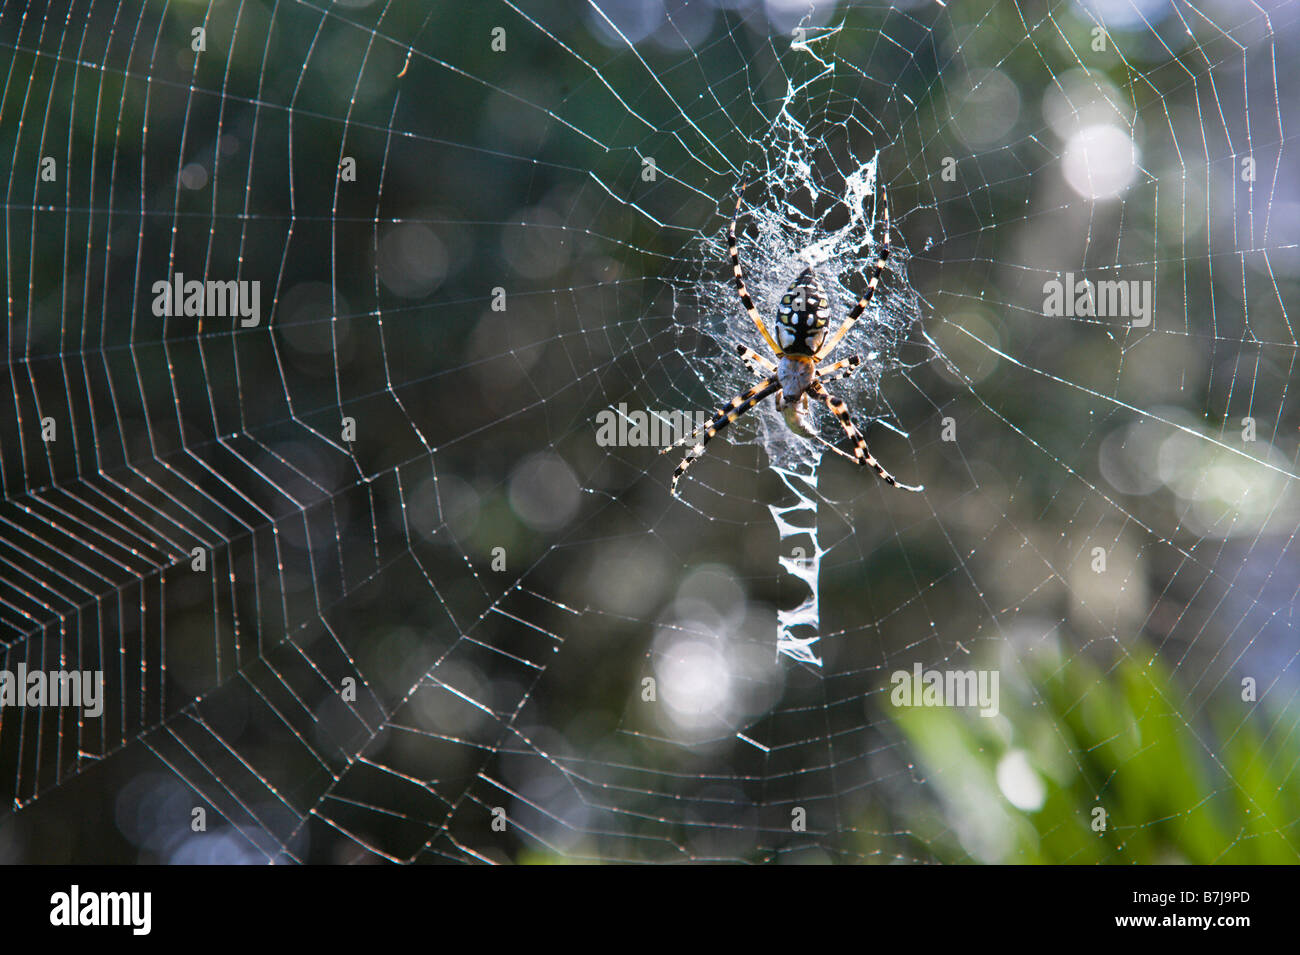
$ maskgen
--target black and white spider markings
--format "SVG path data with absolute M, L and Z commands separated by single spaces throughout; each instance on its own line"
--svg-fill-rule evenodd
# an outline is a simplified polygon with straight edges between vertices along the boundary
M 744 188 L 743 182 L 728 233 L 729 252 L 739 299 L 777 360 L 776 364 L 742 344 L 736 350 L 751 371 L 766 377 L 720 409 L 713 421 L 661 450 L 662 454 L 689 442 L 702 432 L 704 436 L 687 453 L 672 475 L 671 491 L 675 496 L 680 478 L 705 451 L 705 446 L 718 432 L 772 394 L 777 394 L 777 405 L 790 429 L 803 437 L 812 437 L 838 454 L 862 466 L 870 466 L 889 486 L 919 492 L 923 487 L 904 484 L 884 469 L 869 451 L 865 439 L 852 420 L 846 402 L 828 392 L 823 384 L 851 375 L 862 360 L 856 354 L 825 367 L 819 367 L 865 312 L 875 293 L 890 252 L 888 208 L 884 213 L 884 241 L 866 290 L 841 326 L 827 339 L 829 298 L 810 267 L 806 267 L 784 293 L 777 317 L 775 341 L 764 324 L 746 288 L 739 258 L 736 229 Z M 853 457 L 822 439 L 808 419 L 809 395 L 825 403 L 855 447 Z

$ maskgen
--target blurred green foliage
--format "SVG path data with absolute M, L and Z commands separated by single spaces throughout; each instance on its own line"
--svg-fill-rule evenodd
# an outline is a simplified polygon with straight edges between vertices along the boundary
M 1280 864 L 1297 862 L 1297 820 L 1300 816 L 1300 736 L 1290 731 L 1262 736 L 1256 725 L 1277 723 L 1251 718 L 1257 703 L 1212 704 L 1200 713 L 1179 701 L 1180 690 L 1158 658 L 1143 662 L 1127 655 L 1106 669 L 1083 657 L 1030 664 L 1021 685 L 1002 694 L 1002 716 L 986 720 L 967 708 L 886 708 L 913 748 L 938 793 L 938 803 L 910 803 L 904 810 L 919 844 L 942 860 L 1023 863 L 1194 863 Z M 1041 808 L 1031 812 L 1013 807 L 999 784 L 999 765 L 1022 754 L 1045 788 Z M 1103 809 L 1105 830 L 1095 824 Z

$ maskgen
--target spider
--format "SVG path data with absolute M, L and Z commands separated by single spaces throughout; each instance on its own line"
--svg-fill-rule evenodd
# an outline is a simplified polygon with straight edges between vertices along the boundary
M 721 408 L 711 422 L 661 450 L 661 454 L 683 445 L 703 432 L 703 437 L 688 452 L 672 474 L 671 493 L 676 495 L 679 479 L 704 452 L 706 445 L 718 432 L 772 394 L 777 394 L 777 405 L 788 427 L 800 436 L 814 438 L 838 454 L 862 466 L 870 466 L 889 486 L 917 492 L 924 488 L 901 483 L 872 456 L 862 434 L 854 424 L 845 401 L 827 391 L 823 384 L 852 375 L 862 360 L 855 354 L 825 367 L 818 367 L 862 316 L 873 297 L 890 252 L 888 208 L 884 212 L 884 237 L 879 256 L 865 291 L 842 325 L 828 339 L 829 297 L 810 267 L 805 267 L 783 295 L 777 316 L 776 340 L 770 335 L 747 290 L 739 258 L 736 229 L 745 186 L 743 182 L 728 232 L 729 256 L 740 301 L 778 362 L 774 363 L 746 346 L 738 345 L 736 351 L 749 369 L 765 378 Z M 809 395 L 825 403 L 855 447 L 852 456 L 821 438 L 808 418 Z

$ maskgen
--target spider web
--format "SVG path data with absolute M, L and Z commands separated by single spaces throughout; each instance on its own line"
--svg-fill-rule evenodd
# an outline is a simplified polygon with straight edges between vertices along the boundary
M 1103 835 L 1082 815 L 1041 838 L 1086 832 L 1064 859 L 1117 858 L 1172 830 L 1176 859 L 1233 859 L 1267 842 L 1285 862 L 1300 856 L 1294 788 L 1258 784 L 1296 772 L 1296 415 L 1287 400 L 1295 367 L 1296 179 L 1287 144 L 1298 6 L 1141 0 L 983 5 L 656 1 L 146 5 L 97 1 L 4 7 L 0 153 L 6 156 L 4 252 L 8 384 L 0 428 L 0 669 L 102 671 L 103 714 L 47 706 L 0 708 L 0 859 L 31 861 L 973 860 L 1016 861 L 1026 820 L 1071 787 L 1113 812 Z M 863 356 L 859 373 L 830 387 L 848 402 L 883 466 L 925 492 L 905 494 L 786 429 L 770 401 L 723 432 L 669 497 L 670 457 L 631 437 L 642 421 L 718 407 L 753 381 L 734 346 L 763 347 L 729 284 L 724 232 L 743 181 L 740 256 L 764 318 L 804 262 L 815 261 L 839 319 L 862 292 L 889 214 L 892 257 L 876 300 L 833 357 Z M 1001 714 L 917 724 L 891 703 L 891 674 L 916 667 L 1000 672 Z M 260 323 L 153 312 L 153 284 L 174 277 L 261 283 Z M 1065 278 L 1149 283 L 1151 315 L 1048 314 L 1047 286 Z M 1127 779 L 1167 759 L 1172 740 L 1195 757 L 1196 799 L 1114 808 Z M 1147 694 L 1135 724 L 1107 724 L 1120 683 Z M 1214 838 L 1177 840 L 1209 812 L 1225 817 Z M 813 411 L 822 439 L 849 448 L 831 417 Z M 602 411 L 622 421 L 621 442 L 598 441 Z

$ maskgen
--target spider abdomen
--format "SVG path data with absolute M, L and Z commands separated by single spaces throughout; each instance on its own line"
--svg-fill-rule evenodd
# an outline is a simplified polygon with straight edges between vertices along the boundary
M 826 292 L 810 268 L 805 268 L 783 295 L 778 309 L 776 329 L 778 343 L 782 351 L 788 355 L 811 356 L 815 354 L 825 339 L 829 314 L 829 302 Z

